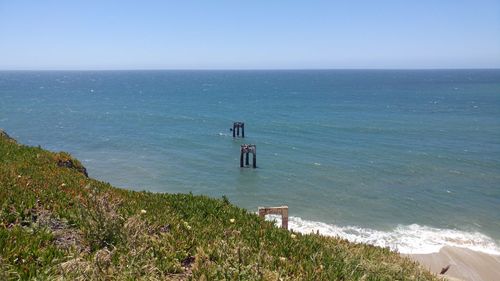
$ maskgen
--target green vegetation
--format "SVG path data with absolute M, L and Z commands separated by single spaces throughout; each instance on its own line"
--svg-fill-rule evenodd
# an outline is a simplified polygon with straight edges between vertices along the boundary
M 434 276 L 411 261 L 385 249 L 312 234 L 304 235 L 280 229 L 243 209 L 231 205 L 226 198 L 216 199 L 188 194 L 158 194 L 147 192 L 136 192 L 115 188 L 108 184 L 86 177 L 82 165 L 66 153 L 54 153 L 39 148 L 20 145 L 0 131 L 0 280 L 12 279 L 105 280 L 301 280 L 436 280 Z

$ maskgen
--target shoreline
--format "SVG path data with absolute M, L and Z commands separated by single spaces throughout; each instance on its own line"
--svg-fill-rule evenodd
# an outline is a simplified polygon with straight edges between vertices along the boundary
M 500 277 L 500 255 L 494 255 L 459 247 L 445 246 L 437 253 L 425 254 L 401 254 L 402 256 L 407 257 L 421 264 L 424 268 L 441 277 L 445 277 L 449 280 L 480 281 L 485 281 L 498 280 Z M 448 270 L 444 274 L 440 274 L 441 270 L 449 266 Z
M 422 253 L 398 253 L 403 257 L 407 257 L 418 263 L 424 268 L 435 274 L 439 277 L 443 277 L 451 281 L 488 281 L 500 279 L 500 255 L 458 246 L 446 245 L 442 245 L 438 252 Z M 346 236 L 347 232 L 342 232 L 343 228 L 325 223 L 309 221 L 291 216 L 289 222 L 290 230 L 300 232 L 305 234 L 318 231 L 323 236 L 339 237 L 355 243 L 359 243 L 375 245 L 376 240 L 370 239 L 372 241 L 362 241 Z M 270 219 L 275 220 L 278 226 L 280 223 L 280 218 L 271 215 Z M 449 266 L 444 274 L 440 274 L 442 270 Z M 392 251 L 398 252 L 397 248 Z M 348 230 L 354 230 L 348 227 Z M 376 245 L 383 247 L 385 245 Z

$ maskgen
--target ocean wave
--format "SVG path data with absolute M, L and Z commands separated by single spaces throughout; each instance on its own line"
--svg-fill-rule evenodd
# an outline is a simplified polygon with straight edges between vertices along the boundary
M 422 254 L 435 253 L 445 246 L 451 246 L 467 248 L 473 250 L 495 255 L 500 255 L 500 248 L 493 238 L 478 232 L 469 232 L 452 229 L 443 229 L 415 224 L 407 225 L 399 225 L 390 231 L 383 231 L 355 226 L 340 226 L 328 224 L 321 222 L 305 220 L 299 217 L 289 217 L 289 229 L 305 234 L 319 231 L 320 235 L 340 237 L 352 242 L 369 244 L 377 246 L 389 248 L 400 253 L 409 254 Z M 281 219 L 277 216 L 268 216 L 268 219 L 275 220 L 277 225 L 281 225 Z

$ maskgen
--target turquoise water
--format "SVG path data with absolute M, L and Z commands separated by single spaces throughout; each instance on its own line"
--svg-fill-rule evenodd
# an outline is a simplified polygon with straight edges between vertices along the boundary
M 285 205 L 290 206 L 291 228 L 306 232 L 319 229 L 322 233 L 394 248 L 402 252 L 432 252 L 447 244 L 458 245 L 493 253 L 500 253 L 500 70 L 349 70 L 325 71 L 174 71 L 0 72 L 0 127 L 23 143 L 71 153 L 82 161 L 91 176 L 125 188 L 162 192 L 190 192 L 218 197 L 226 195 L 231 202 L 254 212 L 258 206 Z M 239 146 L 244 143 L 257 144 L 257 169 L 239 168 Z M 234 121 L 245 121 L 246 139 L 233 139 L 229 129 Z

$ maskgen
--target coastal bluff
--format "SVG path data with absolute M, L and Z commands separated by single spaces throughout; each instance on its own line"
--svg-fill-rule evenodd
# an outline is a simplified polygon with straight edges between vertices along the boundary
M 58 152 L 60 153 L 54 153 L 54 159 L 59 167 L 65 167 L 71 169 L 73 169 L 81 173 L 87 177 L 88 177 L 88 173 L 86 168 L 77 160 L 72 158 L 71 157 L 68 153 L 62 152 Z M 3 129 L 0 129 L 0 138 L 1 138 L 7 141 L 18 144 L 17 143 L 17 141 L 13 138 L 8 135 Z
M 216 199 L 201 195 L 140 192 L 117 188 L 86 176 L 78 167 L 79 162 L 66 153 L 54 153 L 41 148 L 17 144 L 3 130 L 0 136 L 0 280 L 64 279 L 107 280 L 139 279 L 184 280 L 439 280 L 439 278 L 415 262 L 385 248 L 353 243 L 338 238 L 292 232 L 282 229 L 250 212 L 231 204 L 227 198 Z
M 15 143 L 15 140 L 8 135 L 4 130 L 0 129 L 0 137 L 4 139 L 10 141 L 14 141 Z

